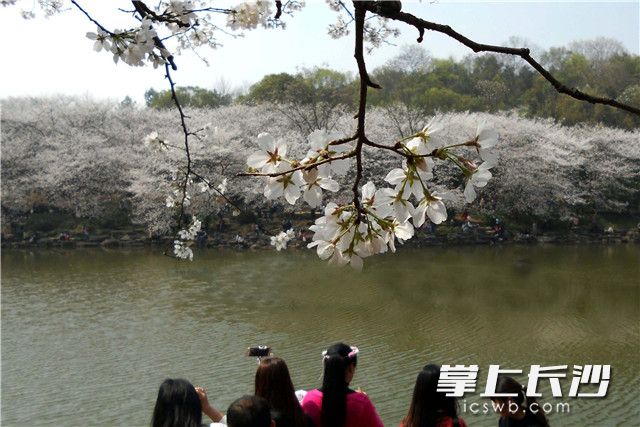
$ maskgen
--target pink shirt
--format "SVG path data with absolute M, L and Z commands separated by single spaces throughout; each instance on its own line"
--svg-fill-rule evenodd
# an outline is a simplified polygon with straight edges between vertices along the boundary
M 374 406 L 369 399 L 364 393 L 355 392 L 347 394 L 346 399 L 347 407 L 346 411 L 347 413 L 345 427 L 383 427 L 383 424 L 378 415 Z M 321 427 L 322 392 L 316 389 L 307 392 L 302 403 L 302 409 L 313 421 L 317 427 Z

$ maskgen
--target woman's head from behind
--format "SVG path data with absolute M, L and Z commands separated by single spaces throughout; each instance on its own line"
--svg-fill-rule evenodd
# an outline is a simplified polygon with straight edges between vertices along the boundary
M 339 384 L 343 381 L 345 382 L 344 387 L 348 386 L 353 376 L 357 363 L 358 348 L 342 343 L 336 343 L 329 347 L 323 354 L 324 376 L 323 389 L 327 381 Z
M 446 396 L 446 393 L 437 391 L 438 382 L 440 374 L 440 366 L 434 364 L 430 364 L 425 366 L 421 372 L 417 376 L 412 399 L 408 414 L 404 421 L 405 427 L 419 427 L 436 426 L 439 418 L 446 416 L 453 418 L 457 418 L 457 402 L 454 396 Z
M 193 385 L 184 379 L 166 379 L 161 385 L 158 394 L 152 419 L 152 427 L 200 427 L 202 419 L 202 411 L 199 397 Z
M 348 392 L 348 386 L 352 379 L 357 365 L 357 359 L 358 349 L 347 345 L 343 343 L 336 343 L 328 348 L 323 354 L 324 371 L 322 388 L 323 394 L 323 399 L 321 417 L 324 426 L 335 426 L 339 427 L 343 425 L 346 419 L 346 396 Z
M 506 397 L 496 397 L 491 399 L 497 404 L 496 410 L 502 417 L 511 418 L 521 416 L 527 411 L 530 411 L 530 405 L 535 403 L 537 406 L 537 400 L 533 397 L 527 396 L 525 388 L 517 381 L 513 378 L 508 376 L 500 375 L 497 380 L 495 389 L 498 394 L 511 394 L 514 396 Z M 543 411 L 536 411 L 533 415 L 537 420 L 540 426 L 549 426 Z
M 255 377 L 255 395 L 266 399 L 274 410 L 289 413 L 294 410 L 295 406 L 299 408 L 299 404 L 295 396 L 295 392 L 288 368 L 284 360 L 277 357 L 267 357 L 260 361 Z
M 497 397 L 493 399 L 494 401 L 506 404 L 501 407 L 505 408 L 499 412 L 504 416 L 509 416 L 509 403 L 517 405 L 517 409 L 526 409 L 524 389 L 522 385 L 510 376 L 499 375 L 496 383 L 496 393 L 503 394 L 510 394 L 515 395 L 507 398 L 503 397 Z

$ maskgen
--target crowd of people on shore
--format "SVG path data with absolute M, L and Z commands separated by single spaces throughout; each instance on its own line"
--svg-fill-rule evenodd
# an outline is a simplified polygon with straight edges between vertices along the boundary
M 353 390 L 350 385 L 355 374 L 358 360 L 359 348 L 341 343 L 336 343 L 323 352 L 323 378 L 321 387 L 308 391 L 295 391 L 287 365 L 283 359 L 271 356 L 261 357 L 256 373 L 254 394 L 243 396 L 233 402 L 224 414 L 209 403 L 206 391 L 183 379 L 166 379 L 160 387 L 151 422 L 152 427 L 202 427 L 204 414 L 212 420 L 211 427 L 382 427 L 383 423 L 368 395 L 360 390 Z M 438 390 L 440 366 L 430 363 L 424 367 L 417 377 L 407 415 L 398 422 L 400 427 L 467 427 L 465 421 L 460 417 L 456 398 Z M 499 376 L 495 393 L 514 396 L 492 398 L 499 408 L 499 427 L 549 427 L 548 421 L 543 413 L 530 410 L 536 399 L 527 396 L 523 387 L 511 377 Z

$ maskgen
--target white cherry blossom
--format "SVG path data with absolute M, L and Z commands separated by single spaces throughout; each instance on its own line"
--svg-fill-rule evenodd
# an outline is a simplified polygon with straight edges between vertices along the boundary
M 289 204 L 293 205 L 300 196 L 301 191 L 300 189 L 304 184 L 301 171 L 298 170 L 288 174 L 284 174 L 276 177 L 269 178 L 264 190 L 264 194 L 266 198 L 272 200 L 282 196 L 286 199 Z
M 337 192 L 339 189 L 339 184 L 334 180 L 328 177 L 319 176 L 317 167 L 303 173 L 304 184 L 303 189 L 304 189 L 303 198 L 310 206 L 315 208 L 320 205 L 322 197 L 322 189 L 323 189 L 333 192 Z
M 494 147 L 498 142 L 499 135 L 497 131 L 491 126 L 485 122 L 478 124 L 475 141 L 477 145 L 478 152 L 482 160 L 489 165 L 493 166 L 497 165 L 497 156 L 494 151 L 489 150 Z
M 193 259 L 193 252 L 191 248 L 184 242 L 180 240 L 175 240 L 174 243 L 174 251 L 173 249 L 174 254 L 177 258 L 192 261 Z
M 228 182 L 227 183 L 227 178 L 224 178 L 220 184 L 216 187 L 220 194 L 225 194 L 227 190 Z
M 447 220 L 447 212 L 445 204 L 442 202 L 442 198 L 425 192 L 424 196 L 417 205 L 413 214 L 413 223 L 415 227 L 419 227 L 423 225 L 426 219 L 424 215 L 428 216 L 432 223 L 439 224 Z
M 279 234 L 270 237 L 270 242 L 272 246 L 274 246 L 277 251 L 280 251 L 287 248 L 287 243 L 295 237 L 295 233 L 294 233 L 293 229 L 288 229 L 290 230 L 280 232 Z
M 484 162 L 478 166 L 475 170 L 469 172 L 465 187 L 464 192 L 465 199 L 467 203 L 472 203 L 475 199 L 477 194 L 474 188 L 475 187 L 481 188 L 485 186 L 491 178 L 493 174 L 488 170 L 494 166 L 490 163 Z
M 286 156 L 287 150 L 287 145 L 281 141 L 276 141 L 274 137 L 267 133 L 262 133 L 258 135 L 257 142 L 261 149 L 261 150 L 249 156 L 246 163 L 251 167 L 269 173 L 275 172 L 277 168 L 281 163 L 283 157 Z
M 399 186 L 394 189 L 386 188 L 379 189 L 376 194 L 376 198 L 379 202 L 379 207 L 386 205 L 390 206 L 392 212 L 397 220 L 402 223 L 408 220 L 413 214 L 414 210 L 414 206 L 408 199 L 410 196 L 410 192 L 400 186 Z

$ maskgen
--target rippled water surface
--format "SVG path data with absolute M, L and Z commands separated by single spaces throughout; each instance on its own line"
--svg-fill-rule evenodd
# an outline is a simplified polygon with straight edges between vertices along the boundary
M 528 371 L 530 365 L 612 364 L 612 379 L 606 399 L 563 399 L 571 404 L 571 413 L 550 415 L 553 426 L 579 426 L 640 425 L 640 248 L 636 246 L 599 247 L 506 247 L 496 247 L 407 250 L 369 262 L 364 273 L 327 267 L 310 252 L 200 252 L 192 263 L 179 263 L 153 250 L 2 251 L 2 425 L 148 425 L 159 383 L 166 377 L 183 377 L 207 388 L 211 400 L 223 410 L 236 397 L 251 392 L 256 360 L 242 356 L 247 345 L 268 344 L 289 364 L 296 388 L 313 388 L 320 383 L 321 351 L 337 339 L 358 345 L 362 349 L 354 384 L 366 390 L 388 426 L 396 426 L 407 410 L 415 376 L 425 363 L 476 364 L 480 367 L 478 392 L 467 396 L 466 403 L 484 402 L 479 396 L 489 364 Z M 493 415 L 462 413 L 469 426 L 496 426 L 497 418 Z M 543 401 L 552 402 L 548 386 L 542 381 Z M 567 395 L 572 373 L 562 387 Z

